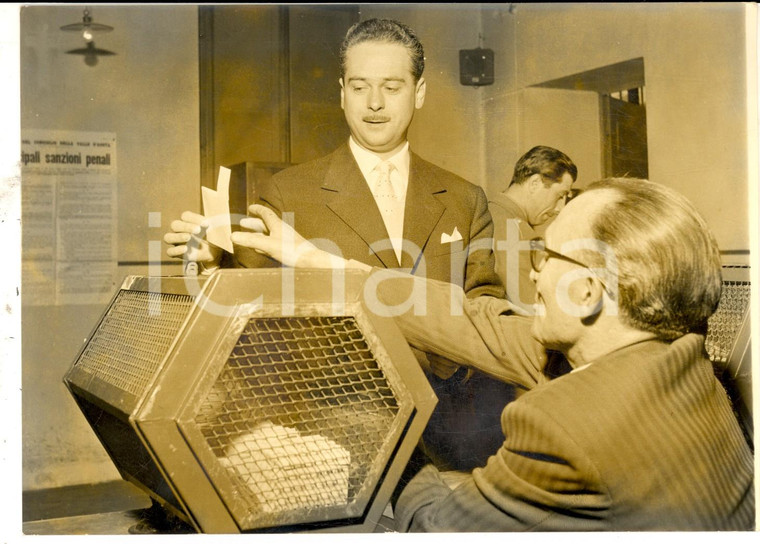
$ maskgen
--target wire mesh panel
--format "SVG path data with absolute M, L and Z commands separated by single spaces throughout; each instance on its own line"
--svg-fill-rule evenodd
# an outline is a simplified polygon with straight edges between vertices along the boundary
M 333 507 L 350 507 L 354 502 L 367 499 L 369 473 L 387 444 L 399 410 L 398 395 L 370 349 L 354 317 L 344 316 L 312 317 L 259 317 L 248 321 L 221 373 L 197 412 L 196 423 L 222 466 L 226 467 L 246 514 L 240 522 L 244 530 L 328 518 Z
M 134 395 L 141 394 L 167 352 L 181 324 L 192 306 L 193 297 L 188 295 L 145 292 L 141 291 L 121 290 L 118 294 L 77 362 L 78 368 L 91 373 L 107 383 Z
M 123 477 L 131 481 L 178 512 L 181 508 L 160 470 L 130 423 L 130 419 L 157 375 L 195 303 L 195 297 L 190 295 L 181 279 L 165 277 L 161 283 L 143 276 L 127 276 L 96 324 L 70 369 L 64 377 L 64 382 L 98 438 Z
M 710 358 L 714 363 L 727 364 L 748 308 L 751 294 L 750 281 L 724 281 L 722 294 L 717 310 L 708 320 L 708 333 L 705 343 L 705 347 Z
M 754 435 L 753 412 L 753 381 L 750 342 L 751 344 L 750 309 L 751 292 L 750 269 L 747 265 L 726 264 L 722 268 L 723 278 L 721 298 L 717 309 L 708 322 L 708 332 L 705 343 L 705 348 L 711 360 L 716 366 L 717 373 L 728 393 L 739 421 L 743 428 L 748 442 L 752 444 Z

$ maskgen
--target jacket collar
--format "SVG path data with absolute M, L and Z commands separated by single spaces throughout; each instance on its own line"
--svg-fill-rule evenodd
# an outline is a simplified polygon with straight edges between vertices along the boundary
M 385 266 L 389 268 L 401 267 L 415 269 L 433 230 L 443 214 L 445 207 L 440 201 L 438 197 L 446 192 L 446 188 L 431 170 L 430 165 L 410 150 L 410 169 L 404 223 L 404 238 L 411 243 L 412 254 L 404 253 L 400 264 L 392 248 L 382 249 L 371 248 L 372 243 L 387 237 L 383 220 L 372 195 L 357 164 L 346 142 L 331 155 L 321 188 L 332 193 L 327 202 L 327 206 L 349 226 L 366 243 Z
M 509 217 L 513 217 L 519 219 L 529 226 L 527 215 L 521 206 L 510 197 L 504 193 L 500 193 L 489 199 L 489 203 L 493 203 L 507 211 Z

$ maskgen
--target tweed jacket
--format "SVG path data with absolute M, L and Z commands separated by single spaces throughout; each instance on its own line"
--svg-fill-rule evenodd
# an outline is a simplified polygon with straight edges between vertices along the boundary
M 495 269 L 505 287 L 507 298 L 516 306 L 526 311 L 528 315 L 532 315 L 536 292 L 534 282 L 530 279 L 531 268 L 529 252 L 522 247 L 524 243 L 540 235 L 530 226 L 526 213 L 511 198 L 502 192 L 489 199 L 488 205 L 494 224 L 494 241 Z
M 426 295 L 427 313 L 418 317 L 409 312 L 396 319 L 411 344 L 477 368 L 530 389 L 505 407 L 501 419 L 504 442 L 483 467 L 475 468 L 454 491 L 444 482 L 444 475 L 429 465 L 419 472 L 403 490 L 394 511 L 399 531 L 446 531 L 749 530 L 755 527 L 753 456 L 736 419 L 727 396 L 705 354 L 703 336 L 688 334 L 671 343 L 652 340 L 626 346 L 566 375 L 551 379 L 544 372 L 545 355 L 530 335 L 530 318 L 512 315 L 510 303 L 493 299 L 463 300 L 463 307 L 451 318 L 451 286 L 432 285 Z M 392 300 L 405 290 L 406 279 L 386 281 L 380 300 Z
M 390 244 L 384 223 L 370 190 L 348 146 L 344 144 L 327 156 L 284 170 L 274 175 L 259 191 L 260 201 L 279 212 L 302 235 L 324 250 L 377 267 L 406 269 L 416 275 L 454 283 L 462 287 L 470 296 L 481 295 L 504 296 L 503 287 L 495 272 L 491 244 L 493 225 L 483 189 L 410 153 L 410 169 L 404 223 L 405 250 L 400 264 Z M 240 256 L 242 264 L 251 254 Z

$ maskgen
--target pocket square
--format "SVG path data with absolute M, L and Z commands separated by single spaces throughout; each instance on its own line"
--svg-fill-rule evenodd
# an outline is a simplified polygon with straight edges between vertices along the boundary
M 462 237 L 456 226 L 451 234 L 443 233 L 441 235 L 441 244 L 451 243 L 462 240 Z

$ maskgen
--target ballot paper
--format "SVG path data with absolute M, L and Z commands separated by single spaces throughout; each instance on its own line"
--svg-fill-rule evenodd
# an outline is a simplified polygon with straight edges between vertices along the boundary
M 348 500 L 349 472 L 351 460 L 351 454 L 340 445 L 320 435 L 303 435 L 295 429 L 278 425 L 267 420 L 260 423 L 250 432 L 237 437 L 230 442 L 219 462 L 238 477 L 254 495 L 262 512 L 277 513 L 303 508 L 307 509 L 340 505 L 345 505 Z
M 231 239 L 231 227 L 229 205 L 229 187 L 231 170 L 221 166 L 215 191 L 207 187 L 202 187 L 202 198 L 204 215 L 210 223 L 206 233 L 207 241 L 233 254 L 233 247 Z

